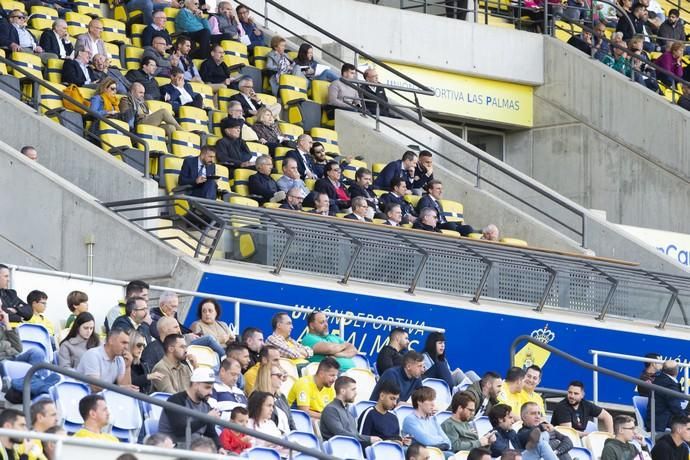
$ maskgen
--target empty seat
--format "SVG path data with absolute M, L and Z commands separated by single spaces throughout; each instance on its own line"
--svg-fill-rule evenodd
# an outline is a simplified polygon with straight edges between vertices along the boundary
M 368 399 L 376 385 L 376 379 L 373 373 L 369 369 L 353 368 L 347 371 L 343 374 L 354 379 L 357 383 L 357 392 L 355 402 L 366 400 Z
M 311 136 L 315 142 L 320 142 L 324 145 L 326 153 L 332 153 L 338 155 L 340 154 L 340 150 L 338 146 L 338 137 L 337 132 L 331 129 L 325 128 L 315 127 L 311 129 Z
M 254 66 L 260 69 L 264 69 L 266 66 L 267 58 L 266 56 L 271 52 L 271 48 L 264 46 L 254 46 L 253 52 Z
M 59 17 L 57 10 L 51 7 L 35 5 L 31 7 L 31 18 L 29 24 L 31 28 L 41 31 L 45 29 L 51 29 L 54 21 Z
M 26 71 L 31 75 L 39 79 L 43 79 L 42 68 L 42 62 L 40 57 L 32 53 L 22 52 L 15 52 L 17 51 L 11 53 L 11 60 L 19 67 Z M 18 79 L 27 78 L 23 73 L 13 68 L 12 71 L 13 75 Z
M 390 441 L 382 441 L 366 447 L 366 456 L 368 460 L 403 460 L 405 457 L 402 447 L 397 443 Z
M 443 209 L 443 214 L 446 218 L 448 222 L 464 222 L 464 209 L 462 204 L 451 200 L 440 200 L 440 203 Z
M 197 345 L 189 345 L 187 352 L 195 357 L 199 366 L 203 366 L 211 368 L 216 368 L 219 364 L 219 357 L 210 347 Z
M 451 392 L 447 384 L 444 380 L 431 378 L 423 379 L 423 385 L 434 389 L 436 393 L 436 398 L 435 400 L 437 409 L 445 409 L 450 405 L 451 401 Z
M 49 331 L 45 326 L 38 324 L 22 324 L 15 328 L 22 342 L 28 341 L 40 343 L 46 351 L 46 357 L 49 362 L 53 362 L 53 340 Z
M 288 123 L 284 123 L 280 122 L 278 127 L 282 135 L 289 141 L 296 142 L 297 138 L 304 133 L 304 130 L 299 126 Z
M 233 188 L 235 193 L 244 196 L 249 196 L 248 180 L 251 175 L 256 174 L 255 170 L 244 169 L 242 168 L 238 168 L 234 170 L 234 183 Z
M 140 68 L 140 61 L 144 52 L 143 48 L 140 48 L 132 46 L 127 46 L 125 49 L 125 66 L 127 70 L 136 70 Z
M 268 448 L 262 447 L 253 447 L 243 452 L 242 455 L 243 458 L 247 458 L 251 460 L 281 460 L 280 454 L 276 450 Z
M 582 443 L 592 454 L 596 459 L 600 458 L 603 450 L 604 444 L 607 439 L 613 438 L 613 435 L 607 432 L 603 432 L 595 431 L 582 438 Z
M 175 19 L 180 10 L 179 8 L 171 7 L 167 7 L 164 9 L 167 19 L 167 21 L 165 26 L 167 31 L 171 34 L 175 34 L 176 32 Z
M 488 417 L 487 416 L 483 416 L 474 420 L 475 430 L 480 438 L 493 429 Z
M 307 82 L 306 78 L 299 76 L 287 74 L 281 74 L 279 80 L 279 96 L 282 103 L 286 107 L 291 102 L 307 99 Z
M 76 7 L 77 12 L 81 14 L 99 17 L 101 16 L 100 2 L 96 1 L 80 0 L 75 0 L 73 3 Z
M 117 44 L 109 42 L 104 43 L 107 55 L 110 57 L 110 66 L 115 67 L 121 70 L 123 69 L 123 62 L 121 52 L 121 48 Z
M 314 429 L 311 420 L 309 416 L 306 412 L 296 409 L 291 409 L 291 414 L 293 418 L 297 431 L 299 431 L 314 434 Z
M 227 116 L 227 112 L 231 97 L 240 92 L 236 90 L 229 88 L 222 88 L 217 92 L 218 105 L 218 109 L 223 112 L 224 115 Z
M 116 125 L 120 126 L 121 130 L 115 128 L 103 121 L 100 121 L 98 127 L 99 137 L 101 144 L 101 148 L 108 152 L 120 152 L 121 149 L 126 148 L 131 149 L 133 146 L 130 138 L 121 132 L 124 131 L 128 131 L 129 125 L 124 121 L 112 119 L 110 121 Z
M 231 40 L 223 40 L 219 43 L 225 52 L 224 61 L 226 65 L 231 66 L 238 64 L 242 64 L 248 66 L 250 65 L 249 58 L 248 49 L 245 44 Z
M 65 12 L 65 21 L 67 22 L 68 30 L 68 34 L 73 37 L 75 37 L 81 34 L 88 32 L 88 25 L 92 18 L 89 16 L 76 12 Z
M 176 156 L 180 157 L 193 156 L 197 156 L 201 146 L 201 140 L 199 135 L 194 133 L 179 130 L 172 133 L 171 138 L 171 153 Z
M 317 438 L 313 432 L 296 431 L 292 431 L 286 435 L 285 439 L 300 445 L 307 448 L 319 449 L 319 443 Z
M 138 124 L 136 127 L 136 134 L 147 142 L 150 152 L 155 152 L 161 154 L 168 154 L 169 152 L 164 128 L 143 124 Z M 143 146 L 138 147 L 143 150 Z
M 83 423 L 83 419 L 80 414 L 78 408 L 80 400 L 91 393 L 90 388 L 86 385 L 82 383 L 70 381 L 63 381 L 54 386 L 51 390 L 51 395 L 56 404 L 59 416 L 63 423 L 65 429 L 70 435 L 80 429 Z
M 189 82 L 194 92 L 201 94 L 203 98 L 203 108 L 208 109 L 215 110 L 216 108 L 212 87 L 204 83 L 200 82 L 195 82 L 191 81 L 193 82 Z
M 138 400 L 109 390 L 103 390 L 102 394 L 106 401 L 110 414 L 109 420 L 112 425 L 112 434 L 122 441 L 136 444 L 139 430 L 142 424 L 142 420 Z
M 52 83 L 60 84 L 62 81 L 62 71 L 64 63 L 64 60 L 55 58 L 50 58 L 52 59 L 48 59 L 46 69 L 46 76 L 48 81 Z
M 106 18 L 100 18 L 103 26 L 103 30 L 101 34 L 101 39 L 105 42 L 120 43 L 129 44 L 130 40 L 126 33 L 126 25 L 122 22 L 114 19 Z
M 324 443 L 324 448 L 327 454 L 335 456 L 339 458 L 357 460 L 363 460 L 362 448 L 360 442 L 355 438 L 347 436 L 334 436 Z
M 143 30 L 146 28 L 146 24 L 131 24 L 131 30 L 130 34 L 132 45 L 139 48 L 143 48 L 143 44 L 142 39 Z
M 189 106 L 183 106 L 179 108 L 178 121 L 183 130 L 196 132 L 209 133 L 209 124 L 208 115 L 205 110 Z
M 354 181 L 355 179 L 357 169 L 362 168 L 367 168 L 368 166 L 366 162 L 358 160 L 353 159 L 344 164 L 343 171 L 343 176 L 349 180 Z

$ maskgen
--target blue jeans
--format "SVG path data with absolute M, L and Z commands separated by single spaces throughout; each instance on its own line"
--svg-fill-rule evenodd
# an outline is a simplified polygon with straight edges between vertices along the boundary
M 558 458 L 549 444 L 549 432 L 542 432 L 540 436 L 540 440 L 538 444 L 534 449 L 526 450 L 522 451 L 522 456 L 523 460 L 558 460 Z
M 316 77 L 317 80 L 322 80 L 332 82 L 337 80 L 341 77 L 340 76 L 330 69 L 325 69 L 321 74 Z
M 195 339 L 191 342 L 194 345 L 205 346 L 210 348 L 219 356 L 219 360 L 222 361 L 225 357 L 226 351 L 217 341 L 214 337 L 210 336 L 203 336 Z
M 49 393 L 50 389 L 60 381 L 60 375 L 53 373 L 49 373 L 45 376 L 39 375 L 37 373 L 32 376 L 30 387 L 31 398 L 34 398 L 40 395 Z M 24 378 L 16 378 L 11 381 L 12 388 L 19 392 L 23 392 Z
M 125 5 L 128 13 L 135 10 L 141 10 L 143 14 L 143 23 L 147 25 L 151 24 L 153 20 L 153 11 L 163 10 L 165 7 L 170 6 L 168 3 L 154 3 L 153 0 L 131 0 Z

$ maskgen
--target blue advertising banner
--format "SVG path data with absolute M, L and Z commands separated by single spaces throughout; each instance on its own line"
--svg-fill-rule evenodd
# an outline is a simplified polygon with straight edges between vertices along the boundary
M 685 359 L 681 354 L 688 341 L 664 337 L 650 325 L 649 334 L 607 329 L 605 321 L 600 328 L 577 324 L 579 317 L 573 315 L 573 323 L 546 321 L 549 315 L 534 313 L 524 308 L 515 308 L 515 315 L 501 314 L 489 311 L 486 306 L 478 305 L 474 310 L 415 302 L 409 297 L 403 300 L 365 295 L 347 291 L 347 286 L 340 291 L 206 273 L 200 283 L 198 291 L 320 310 L 351 313 L 356 315 L 404 322 L 410 325 L 409 332 L 412 347 L 420 352 L 424 348 L 425 334 L 414 327 L 422 324 L 446 329 L 447 353 L 451 367 L 474 371 L 481 375 L 486 371 L 493 370 L 504 376 L 510 364 L 509 346 L 517 336 L 530 334 L 585 361 L 592 362 L 591 349 L 642 356 L 655 351 L 668 359 Z M 591 396 L 592 374 L 538 348 L 521 345 L 518 355 L 519 362 L 525 365 L 531 363 L 544 364 L 543 387 L 565 389 L 571 380 L 580 380 L 585 383 L 587 395 Z M 378 352 L 386 343 L 390 327 L 352 321 L 346 325 L 344 339 L 352 343 L 374 363 Z M 611 378 L 599 376 L 599 401 L 630 405 L 636 390 L 631 386 Z M 270 320 L 275 311 L 261 307 L 242 306 L 240 320 L 241 329 L 252 326 L 262 329 L 266 337 L 271 333 Z M 642 372 L 642 363 L 601 358 L 599 364 L 637 378 Z M 293 313 L 293 337 L 302 336 L 306 328 L 305 315 Z M 221 321 L 233 323 L 233 305 L 224 303 Z M 196 319 L 196 299 L 186 319 L 187 326 Z M 332 331 L 339 328 L 334 320 L 331 325 Z

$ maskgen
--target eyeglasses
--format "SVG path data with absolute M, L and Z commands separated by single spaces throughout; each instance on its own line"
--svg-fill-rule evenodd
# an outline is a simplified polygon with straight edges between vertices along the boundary
M 24 19 L 26 19 L 26 16 L 22 15 L 20 16 L 11 16 L 11 18 Z
M 287 374 L 285 373 L 274 373 L 270 374 L 273 376 L 277 376 L 284 380 L 285 379 L 287 378 Z
M 115 86 L 110 86 L 108 89 L 112 91 L 114 91 L 118 88 Z
M 634 430 L 635 428 L 635 426 L 630 426 L 632 427 L 621 427 L 621 429 L 626 430 Z
M 135 346 L 137 348 L 144 348 L 146 345 L 146 343 L 136 343 Z

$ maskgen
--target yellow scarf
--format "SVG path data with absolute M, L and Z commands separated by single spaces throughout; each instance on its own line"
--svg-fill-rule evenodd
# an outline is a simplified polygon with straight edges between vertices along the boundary
M 115 95 L 113 95 L 106 93 L 101 94 L 104 104 L 104 110 L 108 113 L 113 112 L 119 112 L 119 108 L 118 99 Z

